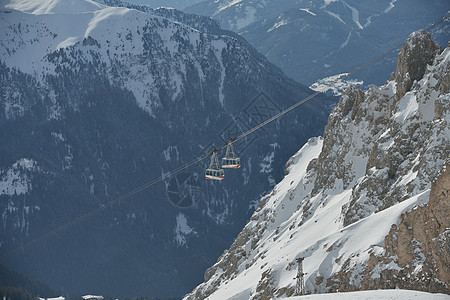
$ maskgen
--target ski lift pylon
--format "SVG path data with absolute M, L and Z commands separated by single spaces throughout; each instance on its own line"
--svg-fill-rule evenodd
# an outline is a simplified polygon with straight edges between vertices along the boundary
M 205 170 L 205 177 L 206 179 L 219 180 L 223 180 L 224 178 L 224 170 L 220 168 L 219 162 L 217 156 L 218 149 L 216 149 L 211 152 L 211 160 L 209 168 Z
M 227 143 L 226 153 L 224 158 L 222 158 L 222 168 L 228 168 L 235 169 L 240 168 L 240 158 L 236 156 L 233 145 L 234 139 L 230 139 Z

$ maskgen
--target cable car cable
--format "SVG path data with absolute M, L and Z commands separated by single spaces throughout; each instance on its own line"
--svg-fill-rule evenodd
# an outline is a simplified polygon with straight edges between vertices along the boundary
M 209 154 L 202 156 L 197 158 L 188 163 L 173 170 L 127 193 L 111 201 L 106 204 L 91 211 L 61 226 L 31 241 L 24 244 L 17 248 L 5 253 L 0 256 L 0 260 L 30 247 L 57 234 L 58 233 L 67 229 L 83 221 L 120 202 L 158 183 L 171 176 L 176 174 L 193 165 L 197 164 L 201 161 L 209 157 Z
M 267 120 L 244 133 L 233 139 L 230 139 L 230 143 L 233 143 L 243 138 L 264 126 L 285 114 L 293 109 L 306 102 L 317 96 L 317 95 L 322 93 L 318 91 L 313 94 L 307 97 L 296 103 L 290 107 Z M 404 44 L 404 42 L 401 42 L 388 50 L 382 54 L 378 56 L 361 66 L 356 68 L 351 72 L 342 77 L 347 78 L 356 73 L 366 68 L 391 53 L 398 48 Z M 434 28 L 440 24 L 444 22 L 450 18 L 450 11 L 445 16 L 438 21 L 432 24 L 423 30 L 427 31 Z
M 0 260 L 16 253 L 22 251 L 67 229 L 95 215 L 119 202 L 129 198 L 134 195 L 182 171 L 189 167 L 197 164 L 212 155 L 212 153 L 224 149 L 228 143 L 233 143 L 251 134 L 266 125 L 279 118 L 288 112 L 292 110 L 317 96 L 320 92 L 318 91 L 303 99 L 260 124 L 235 138 L 230 139 L 226 144 L 214 150 L 210 153 L 197 158 L 188 163 L 177 168 L 117 198 L 100 207 L 93 210 L 57 228 L 31 241 L 24 244 L 17 248 L 5 253 L 0 256 Z M 366 68 L 392 52 L 404 43 L 400 43 L 382 54 L 371 60 L 367 63 L 347 74 L 344 78 L 346 78 Z M 450 18 L 450 13 L 449 12 L 442 18 L 423 30 L 427 31 L 437 26 Z

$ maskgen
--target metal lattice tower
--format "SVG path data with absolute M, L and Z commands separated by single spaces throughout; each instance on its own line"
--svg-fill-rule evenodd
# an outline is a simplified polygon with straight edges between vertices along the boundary
M 298 270 L 296 278 L 296 289 L 295 294 L 299 296 L 305 294 L 304 277 L 304 275 L 307 273 L 303 273 L 303 262 L 304 258 L 302 257 L 298 258 L 297 257 L 298 269 Z

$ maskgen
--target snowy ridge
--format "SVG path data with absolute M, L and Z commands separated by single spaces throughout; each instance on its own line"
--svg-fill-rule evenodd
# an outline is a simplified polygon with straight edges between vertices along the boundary
M 219 8 L 217 12 L 215 14 L 219 13 L 219 12 L 224 10 L 232 6 L 239 4 L 239 3 L 243 1 L 241 0 L 232 0 L 227 3 L 222 4 Z
M 373 291 L 364 291 L 341 293 L 326 294 L 310 295 L 306 295 L 299 297 L 292 297 L 288 299 L 297 300 L 377 300 L 381 299 L 388 300 L 409 300 L 413 299 L 430 300 L 443 300 L 448 299 L 448 295 L 442 294 L 438 294 L 422 292 L 418 291 L 400 290 L 377 290 Z
M 96 11 L 106 7 L 91 0 L 72 0 L 68 1 L 58 0 L 32 1 L 28 0 L 12 0 L 5 4 L 2 3 L 0 7 L 3 7 L 7 9 L 11 9 L 27 13 L 34 14 L 78 14 Z M 5 2 L 4 0 L 1 2 Z
M 311 9 L 305 8 L 300 8 L 300 10 L 308 13 L 314 16 L 316 16 L 318 15 L 310 10 Z
M 398 223 L 402 213 L 427 203 L 430 193 L 431 182 L 450 155 L 450 117 L 449 113 L 450 93 L 444 82 L 449 75 L 450 51 L 449 47 L 436 57 L 432 66 L 426 67 L 425 76 L 397 102 L 396 80 L 392 80 L 380 87 L 373 86 L 365 92 L 351 88 L 344 93 L 339 103 L 330 115 L 323 138 L 313 138 L 287 162 L 285 178 L 269 194 L 262 198 L 255 213 L 232 245 L 205 274 L 205 281 L 184 299 L 255 299 L 292 296 L 295 290 L 296 258 L 304 257 L 305 284 L 307 292 L 316 293 L 336 291 L 345 286 L 352 290 L 361 288 L 364 280 L 380 278 L 379 272 L 386 269 L 399 270 L 400 266 L 393 261 L 386 264 L 380 263 L 375 270 L 365 269 L 370 258 L 383 255 L 385 239 L 392 225 Z M 420 39 L 430 39 L 423 33 L 419 33 Z M 407 43 L 417 38 L 412 34 Z
M 202 33 L 191 27 L 156 15 L 122 7 L 110 7 L 87 0 L 82 2 L 66 0 L 37 2 L 24 0 L 18 0 L 2 6 L 17 9 L 9 13 L 0 13 L 0 23 L 5 24 L 0 35 L 0 60 L 7 61 L 9 65 L 29 74 L 38 74 L 41 79 L 46 74 L 55 74 L 55 68 L 68 67 L 74 62 L 55 60 L 51 60 L 49 54 L 77 49 L 77 58 L 87 62 L 95 62 L 105 66 L 104 73 L 116 75 L 109 78 L 111 82 L 132 91 L 140 107 L 153 115 L 154 109 L 162 105 L 157 101 L 160 86 L 167 86 L 171 91 L 173 100 L 179 99 L 186 76 L 186 70 L 191 63 L 195 64 L 201 81 L 205 81 L 199 57 L 213 51 L 221 68 L 221 87 L 218 100 L 223 104 L 224 96 L 222 92 L 225 73 L 225 68 L 221 56 L 227 42 L 232 39 L 222 36 L 208 36 L 204 43 L 199 40 L 204 38 Z M 161 44 L 157 53 L 151 53 L 162 58 L 151 62 L 141 63 L 150 43 Z M 198 51 L 191 53 L 180 53 L 179 48 L 180 39 Z
M 372 19 L 381 15 L 389 13 L 395 6 L 396 0 L 387 1 L 383 7 L 375 5 L 371 11 L 378 12 L 363 19 L 360 12 L 357 7 L 351 5 L 345 1 L 341 0 L 325 1 L 321 0 L 309 1 L 296 1 L 292 3 L 288 2 L 279 4 L 274 1 L 268 0 L 257 3 L 251 0 L 218 0 L 213 3 L 203 3 L 199 5 L 206 6 L 210 5 L 213 9 L 211 16 L 221 19 L 224 16 L 226 20 L 223 24 L 234 30 L 240 30 L 258 20 L 262 17 L 267 15 L 266 7 L 276 12 L 282 13 L 282 11 L 297 6 L 299 10 L 303 11 L 313 16 L 317 16 L 316 10 L 323 12 L 345 24 L 353 23 L 356 29 L 362 30 L 372 23 Z M 310 7 L 300 7 L 307 4 Z M 346 12 L 344 8 L 347 8 L 350 13 Z M 364 21 L 364 27 L 362 24 Z
M 450 8 L 450 2 L 443 3 L 439 0 L 422 1 L 418 0 L 404 1 L 385 0 L 375 1 L 356 1 L 338 0 L 334 1 L 314 0 L 299 0 L 291 1 L 269 0 L 260 1 L 248 0 L 233 1 L 229 0 L 217 0 L 198 3 L 186 8 L 187 12 L 210 16 L 219 21 L 222 27 L 239 33 L 270 60 L 296 81 L 310 85 L 322 78 L 346 72 L 365 63 L 390 48 L 393 44 L 405 39 L 410 32 L 429 26 L 444 16 Z M 390 72 L 395 66 L 395 58 L 388 54 L 389 58 L 380 63 L 384 68 L 366 70 L 358 75 L 362 80 L 380 85 L 384 83 Z M 434 37 L 441 46 L 448 42 L 448 20 L 432 31 Z M 409 7 L 414 7 L 414 13 L 410 14 Z M 392 27 L 400 30 L 391 31 Z

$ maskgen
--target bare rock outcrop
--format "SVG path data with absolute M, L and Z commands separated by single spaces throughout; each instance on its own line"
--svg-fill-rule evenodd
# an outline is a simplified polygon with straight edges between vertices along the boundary
M 433 144 L 427 151 L 423 151 L 423 145 L 430 144 L 430 138 L 437 133 L 441 136 L 445 136 L 445 131 L 448 125 L 442 118 L 448 113 L 449 107 L 448 101 L 441 92 L 447 90 L 446 85 L 450 72 L 448 63 L 443 63 L 444 57 L 439 55 L 443 49 L 434 42 L 429 34 L 423 31 L 412 33 L 405 43 L 398 57 L 398 64 L 394 80 L 382 89 L 373 87 L 367 91 L 362 103 L 352 109 L 354 115 L 356 109 L 361 115 L 362 107 L 368 107 L 369 112 L 363 115 L 363 120 L 369 124 L 370 132 L 370 138 L 366 138 L 364 143 L 358 147 L 358 151 L 370 152 L 366 167 L 364 178 L 352 188 L 352 201 L 342 209 L 345 211 L 345 226 L 369 215 L 375 211 L 380 211 L 406 199 L 412 194 L 424 189 L 429 183 L 430 179 L 435 177 L 439 167 L 448 154 L 448 141 L 443 140 L 441 144 Z M 403 179 L 412 170 L 416 173 L 415 182 L 411 181 L 405 185 Z M 434 118 L 443 120 L 434 127 L 426 124 Z M 415 119 L 407 116 L 414 110 L 423 110 Z M 423 80 L 421 85 L 410 91 L 413 81 Z M 393 98 L 388 93 L 389 85 L 394 93 Z M 432 94 L 442 94 L 434 100 Z M 434 114 L 429 113 L 430 109 L 434 109 Z M 435 164 L 437 157 L 441 163 Z
M 427 65 L 431 65 L 436 55 L 442 51 L 442 47 L 441 47 L 433 41 L 430 34 L 422 30 L 413 33 L 404 45 L 398 57 L 397 64 L 397 68 L 394 75 L 397 86 L 396 100 L 401 99 L 405 94 L 405 93 L 411 89 L 413 82 L 421 79 L 425 73 Z
M 402 214 L 400 223 L 392 225 L 390 232 L 385 238 L 385 252 L 383 256 L 372 255 L 370 259 L 362 281 L 362 289 L 387 288 L 396 288 L 427 291 L 428 292 L 450 293 L 450 222 L 448 212 L 450 208 L 449 192 L 450 188 L 450 160 L 448 160 L 432 184 L 428 203 L 413 210 Z M 394 265 L 399 267 L 382 269 L 386 265 Z

